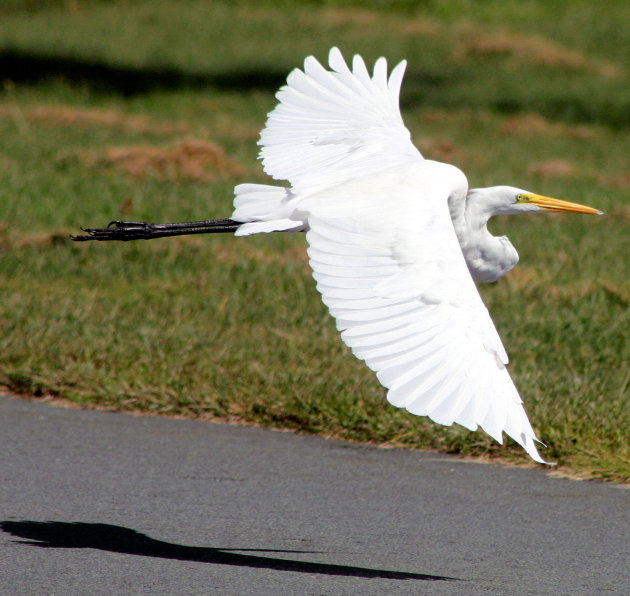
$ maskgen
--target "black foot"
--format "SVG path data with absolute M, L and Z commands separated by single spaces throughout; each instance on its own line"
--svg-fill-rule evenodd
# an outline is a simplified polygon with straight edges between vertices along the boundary
M 73 241 L 85 241 L 94 240 L 99 241 L 114 240 L 127 241 L 125 240 L 147 239 L 155 236 L 156 230 L 155 225 L 147 222 L 139 222 L 111 221 L 106 228 L 81 228 L 85 235 L 70 236 Z

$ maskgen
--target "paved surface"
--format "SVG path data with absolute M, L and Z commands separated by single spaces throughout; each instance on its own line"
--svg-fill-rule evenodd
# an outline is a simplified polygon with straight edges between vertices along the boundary
M 357 594 L 364 595 L 419 594 L 497 595 L 630 594 L 630 490 L 605 484 L 549 478 L 543 470 L 512 469 L 471 463 L 437 454 L 375 449 L 285 433 L 191 421 L 67 409 L 0 396 L 0 594 L 263 594 Z

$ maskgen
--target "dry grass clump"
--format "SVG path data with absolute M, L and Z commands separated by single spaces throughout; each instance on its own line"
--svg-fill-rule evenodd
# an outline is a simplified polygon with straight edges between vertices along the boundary
M 97 126 L 120 129 L 125 131 L 142 133 L 163 134 L 172 134 L 186 132 L 190 129 L 186 124 L 174 122 L 156 122 L 144 115 L 131 115 L 112 110 L 102 110 L 72 107 L 63 105 L 41 106 L 29 109 L 23 109 L 15 105 L 0 106 L 0 118 L 19 118 L 41 123 L 63 126 L 73 126 L 86 127 Z
M 82 153 L 79 158 L 87 167 L 111 166 L 134 178 L 156 177 L 162 180 L 174 181 L 193 180 L 205 182 L 211 182 L 219 178 L 239 177 L 246 172 L 240 164 L 226 156 L 224 150 L 214 143 L 193 139 L 185 139 L 166 147 L 158 147 L 147 145 L 127 147 L 111 147 L 97 153 L 92 152 Z
M 626 189 L 630 188 L 630 172 L 626 172 L 606 177 L 600 177 L 600 180 L 604 183 L 609 185 L 615 188 L 622 189 Z
M 305 25 L 315 25 L 319 26 L 323 23 L 333 27 L 373 27 L 390 30 L 398 36 L 435 35 L 444 29 L 435 21 L 417 16 L 407 17 L 353 7 L 329 7 L 324 9 L 316 15 L 306 14 L 301 15 L 300 20 Z
M 430 159 L 450 163 L 461 163 L 465 161 L 465 154 L 458 148 L 454 142 L 449 139 L 444 138 L 434 139 L 429 139 L 425 138 L 418 141 L 419 147 L 423 155 Z
M 569 161 L 559 159 L 530 164 L 528 171 L 530 175 L 534 175 L 544 179 L 561 178 L 568 178 L 573 177 L 575 172 L 574 167 Z
M 513 136 L 519 136 L 528 137 L 544 135 L 566 136 L 574 138 L 585 139 L 591 139 L 595 137 L 596 133 L 593 129 L 583 125 L 568 125 L 563 123 L 550 121 L 538 114 L 530 113 L 522 115 L 517 115 L 507 118 L 499 129 L 502 134 Z
M 604 293 L 609 299 L 620 305 L 627 306 L 630 302 L 630 296 L 626 290 L 619 285 L 607 279 L 587 280 L 577 280 L 573 283 L 557 284 L 549 273 L 543 273 L 535 268 L 521 265 L 513 270 L 505 277 L 505 282 L 512 292 L 516 292 L 527 296 L 538 295 L 550 300 L 580 301 L 585 300 L 598 293 Z M 558 258 L 564 261 L 571 260 L 567 254 L 559 253 Z
M 569 70 L 586 70 L 608 79 L 616 78 L 622 75 L 623 71 L 620 67 L 607 62 L 592 60 L 580 52 L 563 46 L 557 43 L 536 35 L 520 35 L 504 29 L 489 32 L 480 30 L 470 25 L 464 25 L 461 30 L 462 39 L 454 51 L 457 59 L 478 58 L 490 58 L 498 56 L 503 56 L 517 59 L 528 63 Z

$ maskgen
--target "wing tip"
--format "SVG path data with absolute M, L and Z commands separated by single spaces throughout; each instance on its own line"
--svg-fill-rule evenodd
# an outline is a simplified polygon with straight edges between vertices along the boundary
M 540 464 L 552 466 L 558 465 L 557 463 L 548 461 L 542 458 L 542 457 L 539 453 L 535 443 L 538 443 L 544 447 L 548 447 L 534 435 L 521 432 L 519 437 L 513 436 L 512 437 L 527 453 L 534 461 Z
M 332 70 L 339 73 L 348 71 L 347 65 L 340 50 L 337 46 L 333 46 L 329 51 L 328 60 L 329 65 Z

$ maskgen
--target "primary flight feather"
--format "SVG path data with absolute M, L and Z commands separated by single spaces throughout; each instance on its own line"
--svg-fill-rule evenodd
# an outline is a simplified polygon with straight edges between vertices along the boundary
M 356 356 L 367 363 L 387 390 L 387 399 L 392 404 L 445 425 L 458 423 L 473 431 L 480 427 L 501 443 L 503 432 L 519 443 L 535 461 L 545 463 L 535 447 L 537 439 L 507 369 L 508 356 L 473 281 L 494 281 L 511 269 L 519 259 L 509 240 L 492 236 L 485 227 L 491 215 L 543 211 L 600 213 L 594 209 L 507 186 L 469 190 L 465 175 L 454 166 L 424 159 L 413 143 L 400 114 L 398 98 L 406 63 L 401 61 L 388 76 L 385 58 L 377 59 L 371 76 L 361 57 L 355 56 L 350 70 L 337 47 L 330 50 L 328 71 L 313 56 L 305 59 L 304 70 L 294 69 L 277 95 L 279 103 L 271 113 L 259 140 L 264 171 L 275 179 L 289 181 L 290 187 L 244 184 L 235 187 L 234 211 L 230 219 L 176 224 L 117 222 L 105 229 L 90 229 L 76 240 L 125 240 L 195 233 L 234 232 L 238 237 L 261 232 L 305 231 L 310 262 L 318 288 L 344 340 Z

